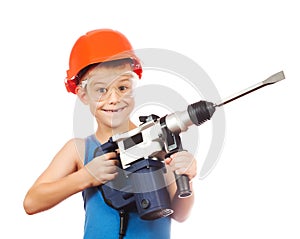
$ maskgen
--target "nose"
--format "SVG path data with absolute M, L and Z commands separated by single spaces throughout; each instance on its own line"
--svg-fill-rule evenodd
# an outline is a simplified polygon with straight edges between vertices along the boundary
M 113 88 L 109 90 L 111 91 L 109 93 L 108 91 L 107 99 L 109 104 L 114 104 L 120 102 L 120 100 L 121 96 L 118 94 L 118 90 L 114 88 Z

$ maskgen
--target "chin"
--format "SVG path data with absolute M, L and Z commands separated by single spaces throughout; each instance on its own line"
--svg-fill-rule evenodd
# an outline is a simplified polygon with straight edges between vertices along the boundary
M 114 130 L 118 131 L 118 129 L 123 128 L 128 126 L 128 124 L 129 120 L 130 120 L 128 115 L 121 115 L 109 117 L 106 116 L 106 117 L 102 115 L 102 116 L 99 117 L 101 123 L 105 124 L 106 125 Z

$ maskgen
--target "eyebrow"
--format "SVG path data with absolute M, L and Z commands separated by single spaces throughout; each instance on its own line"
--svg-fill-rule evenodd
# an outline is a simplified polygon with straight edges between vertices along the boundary
M 126 79 L 121 79 L 117 81 L 119 82 L 130 82 L 132 81 L 128 78 L 124 78 Z
M 95 86 L 93 85 L 101 85 L 106 86 L 105 82 L 98 82 L 100 81 L 94 82 L 92 80 L 91 85 Z
M 98 85 L 108 86 L 113 84 L 116 83 L 131 82 L 130 78 L 122 78 L 124 79 L 119 79 L 111 82 L 111 83 L 107 85 L 106 82 L 97 81 L 93 81 L 92 80 L 91 85 L 96 85 L 100 84 Z
M 90 81 L 91 79 L 91 81 L 90 85 L 93 86 L 99 85 L 102 86 L 109 86 L 115 83 L 115 82 L 119 83 L 130 82 L 131 84 L 131 78 L 133 77 L 132 75 L 128 73 L 129 74 L 124 73 L 126 74 L 120 75 L 113 80 L 108 85 L 107 82 L 101 80 L 104 80 L 99 78 L 98 81 L 96 77 L 93 79 L 93 76 L 89 78 Z

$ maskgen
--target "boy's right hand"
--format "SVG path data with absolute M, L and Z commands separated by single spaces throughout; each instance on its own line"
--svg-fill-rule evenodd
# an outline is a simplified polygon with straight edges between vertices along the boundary
M 118 164 L 117 155 L 115 152 L 111 152 L 106 154 L 96 157 L 85 166 L 85 167 L 92 177 L 91 178 L 92 183 L 91 181 L 92 186 L 99 186 L 100 184 L 104 184 L 108 181 L 113 180 L 117 175 L 117 166 Z

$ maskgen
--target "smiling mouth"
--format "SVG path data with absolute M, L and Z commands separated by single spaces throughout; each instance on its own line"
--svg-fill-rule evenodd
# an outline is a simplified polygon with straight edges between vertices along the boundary
M 125 108 L 115 109 L 102 109 L 102 111 L 110 113 L 117 113 L 122 111 L 126 108 L 124 107 Z

